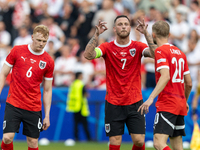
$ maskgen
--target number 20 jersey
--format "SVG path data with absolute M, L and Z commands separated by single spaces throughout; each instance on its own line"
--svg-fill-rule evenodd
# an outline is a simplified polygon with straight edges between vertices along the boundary
M 130 105 L 139 101 L 142 100 L 141 83 L 141 60 L 142 54 L 148 47 L 146 44 L 136 41 L 129 40 L 131 41 L 126 45 L 122 45 L 118 44 L 115 39 L 115 41 L 108 42 L 101 44 L 98 48 L 101 50 L 103 58 L 104 58 L 106 66 L 106 86 L 107 90 L 106 97 L 105 99 L 110 103 L 114 105 Z
M 36 53 L 31 49 L 30 45 L 22 45 L 18 46 L 15 46 L 8 55 L 5 62 L 7 66 L 13 67 L 12 69 L 10 87 L 6 103 L 7 102 L 16 107 L 19 108 L 31 111 L 41 111 L 41 99 L 40 84 L 42 83 L 43 79 L 48 80 L 53 80 L 54 61 L 51 57 L 46 51 L 42 51 L 41 53 Z
M 184 86 L 184 75 L 189 74 L 189 70 L 186 57 L 184 53 L 176 47 L 170 44 L 167 43 L 159 47 L 155 50 L 155 69 L 156 81 L 157 83 L 161 75 L 160 74 L 159 70 L 163 68 L 168 68 L 169 70 L 170 75 L 170 79 L 169 81 L 161 93 L 159 94 L 158 99 L 156 103 L 157 112 L 162 111 L 170 112 L 171 113 L 177 115 L 187 115 L 186 102 Z

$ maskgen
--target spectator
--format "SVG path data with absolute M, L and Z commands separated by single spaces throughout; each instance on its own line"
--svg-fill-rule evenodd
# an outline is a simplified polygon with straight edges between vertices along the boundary
M 55 69 L 54 74 L 55 78 L 54 83 L 55 86 L 64 86 L 69 87 L 71 84 L 74 78 L 74 73 L 76 66 L 75 67 L 77 60 L 74 56 L 70 56 L 71 49 L 70 46 L 66 45 L 63 45 L 61 49 L 61 56 L 57 58 L 56 57 L 55 64 Z
M 74 23 L 77 28 L 78 31 L 77 35 L 80 41 L 80 49 L 83 50 L 85 49 L 87 42 L 88 44 L 89 38 L 89 33 L 92 27 L 92 21 L 95 13 L 92 10 L 90 4 L 87 0 L 83 0 L 80 4 L 80 10 L 79 8 L 80 14 L 78 18 L 75 23 Z
M 90 32 L 90 36 L 89 37 L 91 38 L 95 31 L 95 25 L 98 24 L 99 19 L 100 20 L 107 22 L 107 24 L 108 30 L 101 35 L 100 34 L 100 38 L 104 38 L 105 40 L 109 40 L 113 35 L 113 29 L 112 31 L 114 24 L 113 25 L 113 20 L 117 15 L 117 14 L 114 9 L 114 1 L 112 0 L 103 0 L 102 5 L 102 9 L 98 10 L 95 14 L 94 18 L 92 22 L 92 26 L 93 26 Z
M 63 31 L 62 30 L 55 22 L 53 17 L 50 16 L 45 18 L 45 22 L 44 23 L 49 27 L 50 31 L 49 39 L 48 41 L 52 40 L 55 44 L 55 48 L 58 49 L 60 49 L 65 42 L 66 38 Z
M 19 36 L 15 38 L 13 42 L 13 46 L 18 45 L 26 44 L 30 44 L 32 41 L 31 35 L 28 31 L 27 27 L 26 26 L 21 26 L 18 30 L 19 32 Z
M 86 89 L 83 82 L 82 83 L 83 76 L 82 72 L 76 72 L 75 77 L 75 79 L 71 85 L 70 84 L 67 100 L 67 106 L 66 108 L 67 112 L 71 112 L 74 113 L 74 131 L 75 141 L 79 141 L 78 133 L 79 133 L 78 127 L 79 123 L 81 123 L 86 134 L 88 142 L 89 141 L 91 141 L 91 137 L 89 132 L 87 118 L 90 114 L 87 98 L 87 94 Z
M 188 44 L 189 50 L 186 55 L 187 57 L 189 68 L 192 80 L 192 82 L 193 86 L 192 91 L 195 91 L 197 87 L 198 79 L 197 81 L 198 77 L 198 66 L 199 68 L 198 64 L 200 61 L 200 50 L 199 52 L 200 46 L 200 41 L 189 40 Z
M 185 53 L 187 50 L 187 40 L 189 32 L 189 26 L 187 22 L 183 19 L 183 15 L 182 12 L 178 11 L 176 13 L 176 23 L 172 23 L 171 26 L 170 33 L 171 33 L 170 37 L 174 45 L 179 48 L 179 49 Z
M 85 87 L 90 87 L 90 85 L 91 85 L 94 72 L 94 67 L 92 63 L 84 57 L 83 52 L 80 54 L 79 60 L 76 65 L 76 71 L 81 71 L 83 74 L 83 81 L 82 79 L 83 83 L 87 86 Z

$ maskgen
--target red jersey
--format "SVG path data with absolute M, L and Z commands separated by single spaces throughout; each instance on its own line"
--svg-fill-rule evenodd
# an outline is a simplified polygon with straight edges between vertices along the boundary
M 158 99 L 156 103 L 157 112 L 164 111 L 169 112 L 176 115 L 187 115 L 186 102 L 184 86 L 184 75 L 189 74 L 189 71 L 186 57 L 184 53 L 176 47 L 170 44 L 165 44 L 160 47 L 158 47 L 155 51 L 155 69 L 156 81 L 157 83 L 159 79 L 161 75 L 160 76 L 159 70 L 163 68 L 168 68 L 170 73 L 170 79 L 169 81 L 161 93 L 159 94 Z
M 54 61 L 53 60 L 49 54 L 45 51 L 44 51 L 40 53 L 36 53 L 31 49 L 30 45 L 21 45 L 19 46 L 15 46 L 8 55 L 5 62 L 8 66 L 13 67 L 11 77 L 10 88 L 8 93 L 7 102 L 16 107 L 19 108 L 31 111 L 41 111 L 41 98 L 40 85 L 43 81 L 43 77 L 47 80 L 53 80 Z
M 130 105 L 139 101 L 142 100 L 141 83 L 141 59 L 143 51 L 149 47 L 146 44 L 136 41 L 129 40 L 131 41 L 126 45 L 121 45 L 114 41 L 107 43 L 107 42 L 102 44 L 98 47 L 101 51 L 106 65 L 106 86 L 107 90 L 106 97 L 105 99 L 110 103 L 114 105 Z

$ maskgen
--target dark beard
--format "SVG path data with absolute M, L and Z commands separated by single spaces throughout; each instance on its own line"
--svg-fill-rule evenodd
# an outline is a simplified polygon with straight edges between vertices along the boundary
M 118 36 L 122 39 L 124 39 L 128 37 L 130 33 L 130 32 L 126 34 L 117 33 Z

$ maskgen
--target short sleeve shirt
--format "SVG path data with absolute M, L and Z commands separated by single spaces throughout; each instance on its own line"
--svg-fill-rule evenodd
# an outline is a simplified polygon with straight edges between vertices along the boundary
M 158 99 L 156 103 L 157 112 L 162 111 L 164 111 L 172 113 L 176 115 L 187 115 L 186 102 L 184 86 L 184 75 L 189 74 L 189 70 L 186 57 L 184 53 L 176 47 L 170 44 L 164 44 L 163 46 L 159 47 L 155 50 L 155 69 L 156 81 L 157 83 L 161 75 L 159 71 L 164 68 L 170 69 L 169 70 L 170 75 L 170 79 L 169 81 L 161 93 L 159 94 Z
M 21 45 L 19 46 L 15 46 L 7 56 L 5 64 L 13 68 L 12 69 L 10 87 L 6 103 L 7 102 L 16 107 L 27 110 L 32 111 L 41 111 L 41 99 L 40 84 L 42 83 L 43 79 L 48 80 L 53 80 L 54 62 L 50 55 L 46 52 L 44 51 L 40 53 L 36 53 L 31 49 L 30 45 Z
M 106 96 L 106 100 L 110 103 L 114 105 L 130 105 L 139 101 L 142 100 L 141 83 L 141 58 L 144 51 L 144 50 L 148 48 L 149 47 L 145 44 L 140 42 L 130 40 L 130 42 L 126 45 L 121 45 L 114 41 L 108 43 L 108 42 L 101 44 L 98 48 L 101 50 L 103 58 L 104 58 L 106 67 L 106 89 L 107 91 Z

